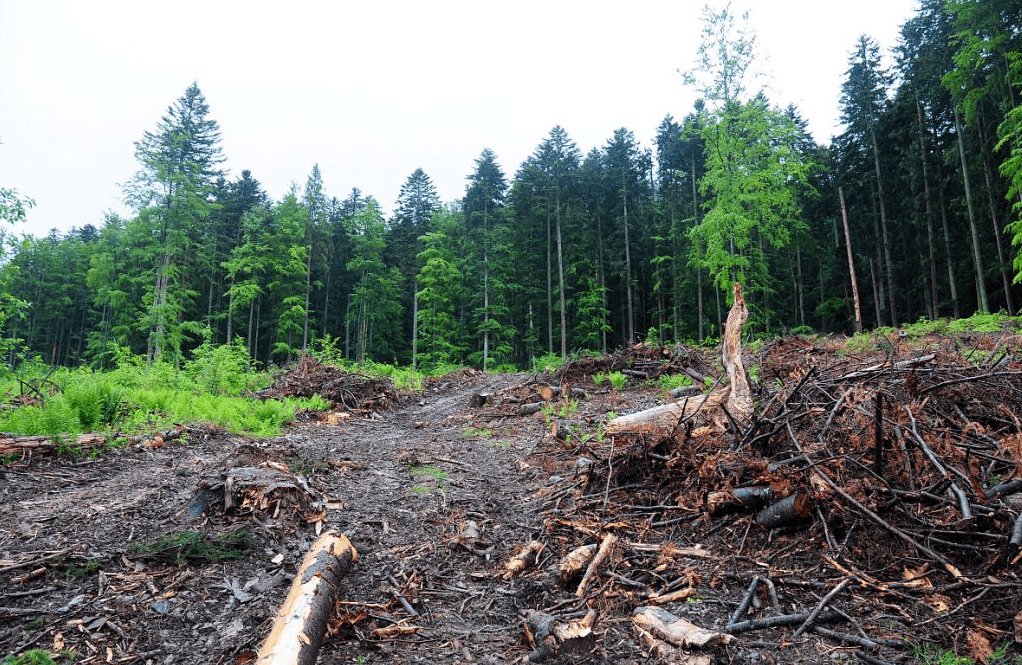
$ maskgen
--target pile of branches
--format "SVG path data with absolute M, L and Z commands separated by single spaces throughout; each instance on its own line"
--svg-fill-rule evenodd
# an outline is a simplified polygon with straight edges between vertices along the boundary
M 761 630 L 759 645 L 782 647 L 809 632 L 849 649 L 864 662 L 885 663 L 907 659 L 912 648 L 931 641 L 982 661 L 1022 640 L 1022 453 L 1022 388 L 1021 337 L 1006 334 L 915 345 L 902 338 L 876 338 L 872 350 L 844 357 L 825 344 L 798 338 L 781 341 L 762 351 L 754 413 L 742 418 L 714 395 L 690 397 L 667 427 L 661 406 L 646 423 L 634 413 L 626 418 L 632 432 L 608 422 L 609 442 L 583 451 L 588 460 L 576 481 L 546 492 L 547 548 L 564 556 L 580 547 L 595 553 L 613 538 L 615 554 L 604 558 L 586 606 L 631 615 L 641 643 L 660 656 L 691 644 L 669 639 L 679 617 L 647 607 L 667 599 L 685 612 L 684 599 L 733 585 L 745 591 L 725 600 L 721 613 L 703 616 L 719 646 L 730 636 Z M 639 623 L 663 617 L 659 632 Z M 681 545 L 705 548 L 706 555 L 694 555 Z
M 617 372 L 639 379 L 658 379 L 661 375 L 685 373 L 701 384 L 708 373 L 710 364 L 702 350 L 688 347 L 680 344 L 672 346 L 652 346 L 641 342 L 630 347 L 602 356 L 587 355 L 569 359 L 548 379 L 555 384 L 577 384 L 585 381 L 595 374 Z
M 367 414 L 390 408 L 398 402 L 399 396 L 391 380 L 385 377 L 375 377 L 355 372 L 351 372 L 339 367 L 323 364 L 311 356 L 306 356 L 284 371 L 276 374 L 272 385 L 257 392 L 256 396 L 262 399 L 279 399 L 283 397 L 310 397 L 317 394 L 332 403 L 336 407 Z

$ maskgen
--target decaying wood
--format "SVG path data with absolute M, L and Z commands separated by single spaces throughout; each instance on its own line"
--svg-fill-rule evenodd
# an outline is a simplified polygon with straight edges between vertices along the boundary
M 98 434 L 82 434 L 75 438 L 73 442 L 70 441 L 70 435 L 46 436 L 0 436 L 0 455 L 13 455 L 54 454 L 62 449 L 75 449 L 85 451 L 102 447 L 106 442 L 106 438 Z
M 687 648 L 711 648 L 719 645 L 731 643 L 733 636 L 726 633 L 705 630 L 659 607 L 649 606 L 642 606 L 635 609 L 632 618 L 634 624 L 658 638 L 666 641 L 675 646 Z
M 533 650 L 528 657 L 530 661 L 537 662 L 551 656 L 568 653 L 578 653 L 591 650 L 594 643 L 590 636 L 596 620 L 596 611 L 591 609 L 582 619 L 571 621 L 562 621 L 558 617 L 542 612 L 530 610 L 526 612 L 525 625 L 527 639 Z
M 709 428 L 705 433 L 722 431 L 729 421 L 744 427 L 752 415 L 753 402 L 741 352 L 741 336 L 748 314 L 740 285 L 736 282 L 733 290 L 734 302 L 727 319 L 722 345 L 722 358 L 729 380 L 727 385 L 717 387 L 705 395 L 687 396 L 677 401 L 635 413 L 621 416 L 608 422 L 606 428 L 607 435 L 642 434 L 654 439 L 672 438 L 680 429 L 681 425 L 698 414 Z
M 533 539 L 508 561 L 501 576 L 505 580 L 510 580 L 528 567 L 536 565 L 544 548 L 544 544 Z
M 254 665 L 312 665 L 316 661 L 329 618 L 334 608 L 336 592 L 341 579 L 358 560 L 358 554 L 346 537 L 327 531 L 315 542 L 306 555 L 293 581 L 288 595 L 276 616 L 272 630 L 260 650 Z
M 854 579 L 850 577 L 845 579 L 840 583 L 825 596 L 819 602 L 813 610 L 794 633 L 792 638 L 799 638 L 808 628 L 812 627 L 814 621 L 834 598 L 844 590 Z
M 613 534 L 607 534 L 601 543 L 599 548 L 590 563 L 576 591 L 576 597 L 584 597 L 588 586 L 602 564 L 610 555 L 614 547 L 618 540 L 617 536 Z
M 593 543 L 578 547 L 570 552 L 562 559 L 558 566 L 558 570 L 561 582 L 565 584 L 580 575 L 595 554 L 600 545 Z

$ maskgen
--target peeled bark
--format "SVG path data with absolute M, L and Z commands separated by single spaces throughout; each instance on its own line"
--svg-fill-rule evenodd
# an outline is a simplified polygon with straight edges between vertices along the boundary
M 289 594 L 278 612 L 272 629 L 258 655 L 255 665 L 312 665 L 316 662 L 329 618 L 334 608 L 336 591 L 341 579 L 358 560 L 358 554 L 346 537 L 329 531 L 319 538 L 306 555 L 293 581 Z

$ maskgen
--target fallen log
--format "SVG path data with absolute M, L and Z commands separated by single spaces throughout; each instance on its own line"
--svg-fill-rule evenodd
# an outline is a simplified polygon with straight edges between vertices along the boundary
M 540 541 L 531 541 L 509 560 L 501 577 L 503 580 L 510 580 L 528 567 L 538 564 L 539 558 L 545 546 Z
M 81 434 L 71 443 L 70 435 L 46 436 L 6 436 L 0 437 L 0 455 L 22 455 L 39 453 L 54 454 L 61 450 L 76 449 L 83 451 L 102 447 L 106 442 L 105 436 L 97 434 Z
M 707 498 L 707 510 L 711 517 L 718 517 L 743 510 L 760 507 L 774 498 L 774 491 L 769 485 L 733 488 L 729 490 L 710 492 Z
M 337 588 L 341 579 L 358 560 L 358 554 L 346 537 L 328 530 L 315 542 L 306 555 L 293 581 L 288 595 L 276 616 L 272 630 L 260 650 L 254 665 L 312 665 L 316 662 L 328 621 L 334 607 Z
M 603 563 L 610 555 L 614 547 L 618 540 L 617 536 L 613 534 L 607 534 L 602 541 L 598 550 L 590 562 L 588 567 L 576 591 L 576 597 L 584 597 L 589 584 Z

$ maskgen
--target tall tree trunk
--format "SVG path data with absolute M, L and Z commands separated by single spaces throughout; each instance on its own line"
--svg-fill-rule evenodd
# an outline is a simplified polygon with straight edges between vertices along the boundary
M 876 327 L 882 327 L 881 313 L 882 293 L 882 286 L 877 278 L 876 271 L 876 263 L 873 257 L 870 257 L 870 270 L 874 301 L 876 321 Z
M 632 284 L 632 276 L 630 250 L 627 199 L 627 195 L 623 195 L 623 216 L 625 248 L 625 271 L 627 318 L 627 324 L 628 338 L 626 346 L 629 346 L 635 342 L 634 318 Z
M 877 185 L 877 190 L 882 236 L 883 250 L 887 275 L 886 275 L 889 293 L 889 304 L 892 326 L 898 326 L 898 321 L 894 283 L 894 276 L 893 263 L 891 258 L 890 245 L 888 233 L 885 202 L 884 198 L 878 144 L 874 130 L 870 128 L 871 135 L 875 170 Z
M 996 209 L 993 191 L 989 154 L 985 149 L 985 139 L 982 126 L 983 120 L 982 115 L 977 123 L 980 139 L 985 182 L 989 209 L 994 232 L 998 256 L 998 261 L 1003 283 L 1007 308 L 1009 316 L 1016 316 L 1011 291 L 1011 273 L 1010 262 L 1007 258 L 1003 247 L 1001 231 Z
M 957 106 L 953 106 L 955 126 L 959 150 L 963 181 L 967 205 L 970 227 L 979 310 L 982 314 L 990 312 L 984 277 L 984 272 L 979 243 L 979 239 L 971 192 L 970 182 L 965 152 L 964 140 Z
M 559 189 L 557 195 L 556 220 L 556 237 L 560 312 L 561 358 L 567 358 L 567 352 L 566 300 L 565 291 L 562 238 Z
M 947 260 L 948 274 L 949 284 L 953 310 L 953 317 L 956 319 L 960 318 L 960 312 L 955 273 L 952 257 L 952 253 L 946 207 L 944 199 L 944 190 L 940 175 L 938 172 L 938 191 L 939 209 L 941 214 L 942 232 Z
M 931 196 L 929 184 L 928 164 L 925 140 L 925 127 L 921 101 L 917 98 L 916 103 L 917 117 L 919 125 L 919 131 L 918 135 L 924 194 L 924 204 L 928 238 L 930 285 L 931 306 L 934 320 L 939 316 L 939 308 L 937 266 Z
M 417 289 L 418 281 L 416 277 L 413 289 L 413 319 L 412 324 L 413 328 L 412 337 L 412 358 L 411 362 L 413 370 L 417 368 L 417 355 L 418 347 L 417 343 L 418 331 L 418 302 Z M 485 370 L 485 361 L 484 363 L 484 372 Z
M 843 188 L 839 187 L 839 195 L 846 245 L 848 263 L 853 295 L 856 330 L 856 334 L 862 331 L 863 324 L 861 310 L 860 298 L 855 268 L 848 217 L 843 192 Z
M 552 224 L 550 212 L 548 204 L 547 209 L 547 294 L 548 344 L 548 352 L 552 354 L 554 349 L 553 342 L 553 296 L 552 291 L 553 287 L 552 266 L 553 261 L 552 257 L 553 251 Z

